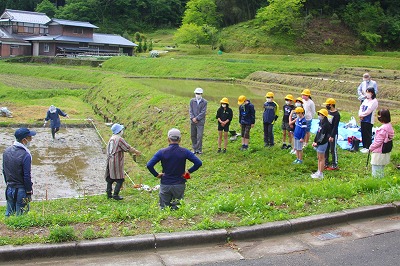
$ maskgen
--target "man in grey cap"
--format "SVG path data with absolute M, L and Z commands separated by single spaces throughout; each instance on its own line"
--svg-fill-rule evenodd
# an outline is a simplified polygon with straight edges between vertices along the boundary
M 195 94 L 195 98 L 192 98 L 189 105 L 189 109 L 191 130 L 191 139 L 192 143 L 193 153 L 198 154 L 202 154 L 202 142 L 204 129 L 206 112 L 207 108 L 207 102 L 203 97 L 202 99 L 203 89 L 201 88 L 196 88 L 194 92 Z
M 159 200 L 160 208 L 170 207 L 173 210 L 178 209 L 179 201 L 183 198 L 186 185 L 186 181 L 190 178 L 190 174 L 199 169 L 203 162 L 198 158 L 189 150 L 179 146 L 181 138 L 181 133 L 177 128 L 173 128 L 168 131 L 168 139 L 169 147 L 159 150 L 150 160 L 147 164 L 147 168 L 153 175 L 153 176 L 161 179 L 159 195 Z M 155 170 L 154 166 L 161 161 L 162 171 L 161 174 Z M 186 171 L 186 160 L 192 161 L 193 166 Z
M 12 146 L 8 147 L 3 154 L 3 174 L 6 184 L 6 195 L 7 205 L 5 214 L 7 217 L 14 214 L 19 215 L 29 212 L 29 203 L 33 194 L 31 176 L 31 171 L 32 157 L 28 148 L 33 136 L 37 133 L 26 128 L 20 128 L 15 131 L 14 135 L 16 139 Z

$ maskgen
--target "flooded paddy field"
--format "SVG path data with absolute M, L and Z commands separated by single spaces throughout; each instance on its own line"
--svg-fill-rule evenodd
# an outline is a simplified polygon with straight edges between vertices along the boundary
M 106 160 L 106 156 L 102 150 L 102 143 L 94 128 L 69 128 L 62 128 L 56 135 L 56 140 L 52 140 L 51 133 L 49 128 L 30 128 L 38 133 L 33 139 L 29 148 L 33 159 L 32 164 L 33 200 L 41 200 L 63 198 L 68 198 L 105 193 L 105 188 L 104 173 Z M 0 163 L 2 166 L 2 154 L 7 147 L 13 144 L 15 128 L 2 128 L 0 132 Z M 5 199 L 4 191 L 6 186 L 3 177 L 0 183 L 0 204 L 4 205 Z

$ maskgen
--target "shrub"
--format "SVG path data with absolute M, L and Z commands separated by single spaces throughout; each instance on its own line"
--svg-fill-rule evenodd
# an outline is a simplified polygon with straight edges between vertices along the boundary
M 55 227 L 50 230 L 50 233 L 48 237 L 48 241 L 53 243 L 57 243 L 64 242 L 73 241 L 77 239 L 77 237 L 75 234 L 73 227 L 69 226 L 62 226 L 56 225 Z

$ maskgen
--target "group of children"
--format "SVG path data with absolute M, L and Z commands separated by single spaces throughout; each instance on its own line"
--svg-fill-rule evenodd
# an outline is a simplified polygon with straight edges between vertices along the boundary
M 311 177 L 317 179 L 323 178 L 323 170 L 338 170 L 338 164 L 337 149 L 338 127 L 340 119 L 340 115 L 336 107 L 336 102 L 333 98 L 329 98 L 324 102 L 325 107 L 317 112 L 315 111 L 315 105 L 311 98 L 311 93 L 309 89 L 304 89 L 301 94 L 302 96 L 295 99 L 291 94 L 286 95 L 284 101 L 282 123 L 281 127 L 282 131 L 282 145 L 281 149 L 289 149 L 291 154 L 296 154 L 296 160 L 292 163 L 297 164 L 303 164 L 303 148 L 308 145 L 313 116 L 317 113 L 320 123 L 312 145 L 317 152 L 318 162 L 318 171 L 312 174 Z M 254 126 L 255 122 L 255 109 L 253 104 L 243 95 L 238 97 L 239 113 L 239 122 L 241 126 L 241 130 L 242 144 L 240 150 L 247 150 L 249 145 L 250 131 Z M 273 127 L 278 118 L 279 110 L 279 106 L 274 100 L 274 93 L 267 91 L 263 115 L 264 143 L 265 147 L 275 146 L 274 139 Z M 221 105 L 217 112 L 218 128 L 219 133 L 218 142 L 218 152 L 226 152 L 228 137 L 229 126 L 233 116 L 232 110 L 229 106 L 228 98 L 224 98 L 220 101 Z M 224 132 L 224 147 L 221 151 L 222 137 L 222 132 Z M 329 163 L 329 154 L 332 153 L 332 161 Z

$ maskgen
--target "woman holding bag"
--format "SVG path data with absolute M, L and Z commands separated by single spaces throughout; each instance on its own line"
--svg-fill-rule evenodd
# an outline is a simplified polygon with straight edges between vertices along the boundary
M 382 126 L 377 129 L 375 135 L 374 142 L 370 145 L 369 150 L 372 154 L 371 153 L 372 176 L 382 178 L 384 175 L 384 166 L 390 163 L 390 156 L 392 141 L 394 137 L 394 130 L 391 124 L 391 120 L 390 113 L 388 109 L 382 109 L 378 111 L 378 121 L 382 123 Z

